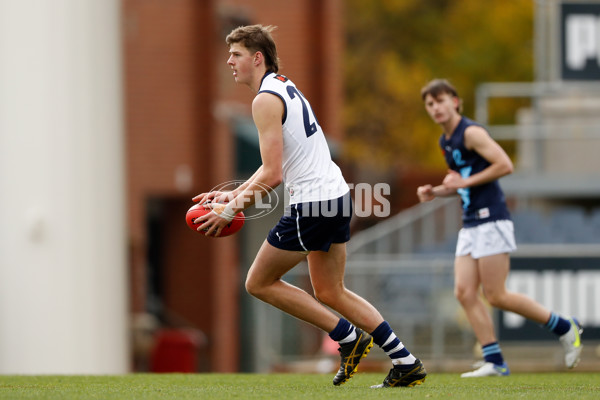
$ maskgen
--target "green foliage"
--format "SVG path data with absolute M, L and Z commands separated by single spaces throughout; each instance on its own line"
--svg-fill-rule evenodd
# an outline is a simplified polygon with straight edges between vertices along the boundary
M 181 399 L 287 399 L 330 399 L 334 400 L 351 399 L 365 400 L 398 398 L 423 399 L 437 398 L 472 399 L 575 399 L 580 400 L 597 399 L 600 392 L 600 385 L 597 373 L 575 373 L 514 374 L 508 377 L 496 378 L 461 379 L 458 374 L 430 374 L 423 385 L 411 388 L 370 389 L 370 385 L 381 383 L 386 373 L 358 373 L 351 381 L 339 387 L 333 386 L 331 382 L 333 375 L 307 374 L 135 374 L 119 376 L 0 376 L 0 399 L 54 399 L 58 400 L 83 399 L 123 400 L 132 399 Z
M 420 89 L 433 78 L 448 78 L 456 87 L 464 101 L 464 114 L 473 117 L 475 88 L 484 82 L 532 81 L 533 76 L 533 0 L 491 1 L 457 0 L 382 0 L 378 1 L 346 0 L 346 36 L 345 74 L 346 104 L 344 114 L 346 137 L 345 155 L 351 161 L 384 168 L 392 166 L 415 165 L 444 168 L 444 162 L 436 145 L 441 129 L 431 121 L 425 111 L 420 96 Z M 512 119 L 515 109 L 509 106 L 496 112 L 500 120 Z

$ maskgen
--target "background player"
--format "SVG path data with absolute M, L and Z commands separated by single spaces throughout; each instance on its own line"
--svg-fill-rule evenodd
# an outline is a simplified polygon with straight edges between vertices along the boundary
M 492 306 L 515 313 L 541 324 L 558 336 L 565 349 L 565 363 L 568 368 L 576 367 L 582 348 L 580 338 L 581 328 L 576 320 L 563 318 L 524 295 L 507 291 L 504 285 L 510 269 L 509 253 L 516 249 L 513 226 L 498 179 L 513 172 L 513 166 L 511 160 L 501 147 L 492 139 L 484 128 L 460 114 L 461 101 L 454 87 L 447 81 L 438 79 L 430 82 L 420 91 L 426 110 L 433 120 L 442 127 L 443 132 L 439 141 L 449 170 L 441 185 L 436 186 L 428 185 L 420 186 L 416 192 L 421 203 L 436 198 L 460 194 L 463 211 L 463 226 L 458 235 L 455 263 L 455 294 L 462 306 L 482 348 L 485 362 L 479 369 L 461 375 L 465 377 L 500 376 L 510 374 L 496 338 L 491 317 L 478 293 L 481 287 L 485 297 Z
M 202 203 L 210 201 L 214 212 L 195 220 L 204 223 L 197 229 L 208 229 L 207 235 L 218 236 L 222 229 L 235 215 L 253 204 L 256 192 L 260 197 L 283 182 L 290 196 L 290 207 L 270 233 L 259 251 L 248 273 L 245 287 L 250 294 L 278 308 L 329 333 L 330 337 L 340 344 L 341 366 L 333 381 L 335 386 L 345 382 L 354 374 L 361 358 L 367 355 L 374 342 L 380 346 L 392 360 L 393 366 L 383 383 L 377 387 L 410 386 L 422 383 L 427 375 L 423 364 L 406 349 L 380 314 L 371 304 L 344 287 L 346 243 L 349 239 L 349 225 L 352 214 L 349 189 L 337 165 L 332 162 L 324 135 L 307 100 L 293 82 L 283 75 L 278 75 L 278 60 L 276 47 L 271 35 L 272 27 L 254 25 L 236 28 L 226 38 L 230 55 L 228 62 L 237 83 L 247 85 L 256 95 L 252 103 L 252 115 L 258 131 L 262 165 L 245 183 L 229 193 L 213 192 L 200 194 L 193 199 Z M 282 276 L 306 258 L 315 297 L 302 290 L 283 281 Z M 327 305 L 346 318 L 341 318 L 322 304 Z M 228 200 L 227 205 L 216 204 Z

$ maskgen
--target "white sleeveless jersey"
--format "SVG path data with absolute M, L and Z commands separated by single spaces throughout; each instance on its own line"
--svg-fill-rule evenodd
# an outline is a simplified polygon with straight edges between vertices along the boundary
M 287 77 L 273 73 L 267 73 L 263 79 L 258 93 L 270 93 L 279 97 L 284 102 L 284 112 L 282 125 L 283 141 L 283 158 L 282 163 L 283 181 L 290 196 L 290 204 L 334 199 L 342 196 L 348 192 L 349 188 L 343 177 L 339 167 L 332 161 L 327 142 L 310 105 L 303 95 Z

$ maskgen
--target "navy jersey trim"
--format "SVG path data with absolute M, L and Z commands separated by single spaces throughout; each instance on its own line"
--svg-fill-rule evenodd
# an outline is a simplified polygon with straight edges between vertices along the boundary
M 262 86 L 263 81 L 265 80 L 267 76 L 268 76 L 272 73 L 274 72 L 268 71 L 263 75 L 262 79 L 261 77 L 261 82 L 259 87 Z
M 263 93 L 268 93 L 274 95 L 278 97 L 282 100 L 284 107 L 284 111 L 282 119 L 282 124 L 285 123 L 285 122 L 287 118 L 287 105 L 285 100 L 281 94 L 274 91 L 268 90 L 262 90 L 258 92 L 258 94 Z

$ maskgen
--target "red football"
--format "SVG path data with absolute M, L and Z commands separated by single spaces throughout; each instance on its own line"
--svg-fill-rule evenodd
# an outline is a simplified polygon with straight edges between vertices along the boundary
M 205 235 L 205 231 L 196 231 L 200 224 L 194 224 L 193 221 L 198 218 L 212 211 L 211 209 L 207 208 L 200 204 L 195 204 L 187 211 L 186 216 L 186 222 L 189 227 L 193 230 L 204 235 Z M 223 228 L 219 237 L 223 237 L 232 235 L 239 231 L 242 227 L 244 225 L 245 219 L 243 212 L 239 212 L 230 223 Z

